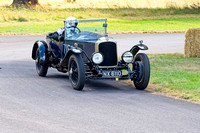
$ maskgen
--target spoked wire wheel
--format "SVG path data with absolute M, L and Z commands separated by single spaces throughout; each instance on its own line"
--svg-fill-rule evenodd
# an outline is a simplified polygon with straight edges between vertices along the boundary
M 85 84 L 85 70 L 83 60 L 81 56 L 82 55 L 77 54 L 73 54 L 73 56 L 72 54 L 69 60 L 69 68 L 68 66 L 69 70 L 69 78 L 73 88 L 76 90 L 82 90 Z
M 48 69 L 47 62 L 46 60 L 41 62 L 40 60 L 40 56 L 39 47 L 36 51 L 36 58 L 35 62 L 36 66 L 36 70 L 39 76 L 41 76 L 45 77 L 47 73 Z
M 73 85 L 76 85 L 78 81 L 78 68 L 76 62 L 73 60 L 72 59 L 70 66 L 70 78 Z

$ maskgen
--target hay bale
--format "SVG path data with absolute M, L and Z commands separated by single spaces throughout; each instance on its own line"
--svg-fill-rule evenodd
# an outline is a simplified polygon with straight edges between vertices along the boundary
M 186 37 L 185 42 L 185 49 L 184 53 L 186 57 L 200 57 L 200 28 L 193 28 L 191 29 L 190 29 L 186 32 L 185 39 Z

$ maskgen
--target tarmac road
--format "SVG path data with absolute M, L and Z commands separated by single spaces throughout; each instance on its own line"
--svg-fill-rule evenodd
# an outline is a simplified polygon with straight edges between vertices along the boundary
M 139 132 L 140 133 L 146 132 L 159 133 L 200 133 L 200 105 L 186 102 L 158 95 L 151 94 L 151 92 L 145 91 L 139 91 L 130 86 L 114 81 L 87 81 L 84 90 L 81 92 L 73 90 L 66 74 L 60 73 L 53 69 L 49 69 L 47 77 L 39 77 L 36 73 L 34 61 L 31 58 L 31 54 L 32 46 L 35 40 L 41 39 L 45 36 L 0 36 L 0 122 L 0 133 L 25 133 L 29 132 L 66 133 L 131 133 Z M 128 42 L 133 42 L 141 38 L 143 39 L 145 43 L 151 45 L 149 52 L 154 53 L 158 53 L 164 50 L 171 52 L 172 47 L 176 48 L 175 52 L 183 52 L 184 40 L 184 34 L 146 34 L 142 35 L 113 35 L 121 46 L 126 41 L 125 45 L 119 47 L 123 48 L 126 47 L 130 48 Z M 134 41 L 130 40 L 135 37 Z M 156 48 L 158 49 L 152 49 L 152 47 Z
M 121 54 L 125 51 L 129 50 L 130 48 L 136 44 L 138 44 L 140 40 L 143 40 L 143 43 L 147 45 L 149 49 L 148 51 L 145 51 L 145 53 L 154 54 L 173 53 L 184 53 L 185 34 L 119 34 L 117 35 L 111 35 L 117 42 L 119 44 L 118 46 L 118 50 L 119 54 Z

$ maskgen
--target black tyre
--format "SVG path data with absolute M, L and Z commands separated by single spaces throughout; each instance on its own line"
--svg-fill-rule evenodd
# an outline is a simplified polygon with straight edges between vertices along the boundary
M 69 78 L 73 88 L 76 90 L 77 90 L 81 91 L 83 88 L 85 84 L 85 70 L 83 60 L 81 56 L 82 55 L 77 54 L 73 54 L 73 56 L 72 54 L 69 60 L 69 64 L 68 62 L 69 66 L 68 65 L 69 70 Z
M 137 75 L 133 80 L 134 84 L 136 88 L 136 89 L 140 90 L 144 90 L 148 85 L 150 77 L 150 63 L 147 55 L 143 53 L 140 53 L 136 55 L 135 61 L 133 67 L 134 67 L 133 69 L 137 71 Z
M 39 47 L 36 51 L 36 58 L 35 62 L 36 66 L 36 70 L 39 76 L 45 77 L 47 73 L 48 69 L 47 61 L 46 60 L 41 62 L 40 60 L 40 56 Z

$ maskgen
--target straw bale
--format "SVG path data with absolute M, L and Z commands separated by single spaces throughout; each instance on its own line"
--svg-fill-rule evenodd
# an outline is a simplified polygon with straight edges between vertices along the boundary
M 185 46 L 184 53 L 186 57 L 200 57 L 200 28 L 191 28 L 193 29 L 190 29 L 186 32 L 185 39 L 186 37 L 185 42 Z

